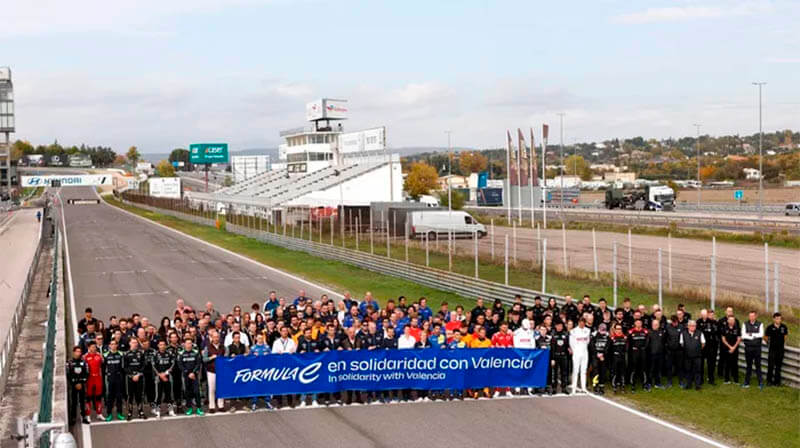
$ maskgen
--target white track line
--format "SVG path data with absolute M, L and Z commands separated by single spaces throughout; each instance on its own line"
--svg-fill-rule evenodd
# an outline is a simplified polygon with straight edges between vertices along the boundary
M 593 394 L 588 394 L 588 396 L 625 411 L 645 419 L 654 423 L 658 424 L 705 443 L 718 448 L 729 448 L 728 446 L 675 425 L 655 417 L 632 408 L 621 404 L 609 399 Z
M 69 278 L 69 293 L 71 312 L 71 316 L 73 336 L 73 341 L 78 341 L 77 321 L 74 287 L 74 282 L 71 269 L 69 250 L 69 246 L 67 234 L 67 229 L 64 212 L 63 201 L 60 194 L 60 188 L 57 193 L 61 210 L 62 227 L 65 251 L 65 255 L 67 274 Z M 90 426 L 83 423 L 81 425 L 81 448 L 93 448 Z

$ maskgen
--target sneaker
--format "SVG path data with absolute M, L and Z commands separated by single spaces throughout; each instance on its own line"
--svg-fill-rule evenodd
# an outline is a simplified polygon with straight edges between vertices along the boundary
M 129 421 L 133 420 L 133 415 L 130 411 L 127 415 L 127 420 Z
M 192 415 L 194 411 L 192 407 L 188 407 L 186 411 L 185 410 L 185 415 L 189 416 Z
M 304 408 L 307 407 L 307 404 L 305 400 L 301 401 L 298 407 L 300 408 Z
M 762 392 L 764 389 L 764 385 L 763 383 L 759 383 L 759 388 Z
M 521 388 L 517 387 L 515 390 L 515 393 L 518 395 L 522 394 L 521 393 Z
M 173 405 L 169 405 L 168 414 L 173 417 L 176 416 L 176 413 Z
M 252 403 L 251 406 L 251 411 L 255 412 L 257 410 L 257 406 L 256 403 Z
M 313 400 L 312 403 L 311 407 L 318 407 L 319 405 L 317 400 Z
M 109 422 L 113 420 L 113 416 L 112 414 L 108 414 L 110 415 L 106 416 L 104 420 L 107 422 Z
M 493 398 L 496 398 L 500 397 L 500 393 L 499 391 L 495 391 L 493 395 Z
M 154 416 L 156 415 L 156 411 L 157 405 L 155 403 L 151 403 L 150 406 L 150 410 L 152 415 Z
M 147 418 L 146 414 L 142 411 L 139 411 L 138 413 L 138 417 L 143 420 L 146 420 Z
M 731 381 L 724 381 L 724 383 L 722 384 L 726 385 L 730 385 L 731 383 Z
M 155 417 L 160 419 L 161 417 L 161 413 L 160 408 L 155 408 L 154 411 Z
M 121 421 L 125 420 L 125 416 L 123 414 L 119 413 L 117 413 L 117 420 Z
M 751 386 L 748 384 L 744 384 L 744 383 L 740 386 L 743 388 L 747 389 Z
M 196 410 L 196 415 L 201 416 L 203 416 L 205 414 L 202 408 L 200 407 L 199 406 Z
M 90 420 L 89 420 L 88 416 L 84 416 L 82 420 L 82 423 L 85 424 L 89 425 L 90 424 Z
M 272 410 L 274 409 L 272 405 L 269 401 L 266 401 L 265 404 L 265 409 L 268 410 Z M 316 404 L 316 401 L 315 402 Z

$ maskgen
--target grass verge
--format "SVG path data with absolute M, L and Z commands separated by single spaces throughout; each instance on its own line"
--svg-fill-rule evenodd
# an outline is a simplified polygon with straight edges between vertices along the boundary
M 762 392 L 755 388 L 744 390 L 732 385 L 719 385 L 714 387 L 706 386 L 699 392 L 676 389 L 610 397 L 641 410 L 676 423 L 719 440 L 747 446 L 799 446 L 800 432 L 797 417 L 800 413 L 800 391 L 785 387 L 769 388 Z M 351 290 L 356 296 L 369 289 L 377 298 L 396 297 L 399 291 L 411 298 L 422 296 L 430 297 L 431 306 L 438 307 L 442 300 L 469 305 L 468 299 L 458 295 L 419 285 L 415 283 L 375 273 L 339 262 L 321 259 L 302 252 L 288 250 L 252 239 L 124 204 L 111 197 L 103 197 L 108 203 L 208 242 L 340 291 Z M 447 264 L 446 256 L 437 255 Z M 585 285 L 578 290 L 586 291 Z
M 566 229 L 571 230 L 582 230 L 589 231 L 593 229 L 604 232 L 627 233 L 629 228 L 633 234 L 667 237 L 668 233 L 674 238 L 679 238 L 711 241 L 715 237 L 720 242 L 743 244 L 753 244 L 762 245 L 768 242 L 770 246 L 800 249 L 800 236 L 793 236 L 788 231 L 772 232 L 765 233 L 760 231 L 746 232 L 723 231 L 689 228 L 681 228 L 673 223 L 669 226 L 640 225 L 634 226 L 601 222 L 566 221 Z M 480 222 L 488 225 L 493 218 L 496 226 L 508 227 L 506 218 L 484 214 L 474 214 L 473 216 Z M 555 215 L 553 220 L 548 221 L 547 229 L 561 229 L 561 221 Z M 523 220 L 522 224 L 517 227 L 531 228 L 531 220 Z

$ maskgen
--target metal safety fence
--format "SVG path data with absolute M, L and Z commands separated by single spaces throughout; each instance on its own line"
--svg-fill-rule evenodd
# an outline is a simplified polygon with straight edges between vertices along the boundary
M 287 233 L 286 228 L 273 227 L 273 231 L 269 231 L 269 226 L 264 227 L 251 217 L 224 217 L 226 231 L 260 240 L 266 243 L 324 258 L 343 262 L 372 271 L 405 279 L 423 285 L 458 294 L 467 298 L 482 297 L 490 300 L 499 299 L 505 303 L 510 304 L 516 294 L 521 295 L 526 303 L 531 304 L 534 296 L 539 296 L 546 300 L 553 297 L 559 304 L 564 301 L 562 296 L 526 288 L 481 279 L 477 276 L 471 276 L 393 258 L 389 252 L 385 256 L 350 248 L 340 247 L 322 239 L 314 240 L 310 231 L 303 233 L 302 229 L 300 235 L 307 234 L 309 239 L 294 236 L 294 229 Z M 161 207 L 145 204 L 145 199 L 138 196 L 126 195 L 123 200 L 130 205 L 208 226 L 215 226 L 217 221 L 212 214 L 200 214 L 180 204 L 165 202 L 160 202 Z M 795 387 L 800 387 L 800 349 L 787 346 L 782 372 L 785 382 Z M 742 351 L 739 362 L 744 368 L 745 359 Z M 765 344 L 762 349 L 766 358 L 769 352 Z M 762 370 L 766 371 L 766 362 L 762 365 Z M 544 260 L 555 257 L 545 255 Z M 391 246 L 387 243 L 387 249 L 391 250 Z M 506 248 L 505 257 L 510 252 Z M 545 241 L 545 254 L 547 250 Z
M 55 226 L 53 248 L 54 254 L 49 293 L 48 316 L 46 328 L 46 336 L 44 348 L 44 355 L 41 373 L 40 398 L 40 404 L 38 414 L 38 423 L 48 423 L 52 422 L 53 412 L 55 368 L 58 304 L 58 282 L 59 263 L 61 255 L 60 236 L 57 219 L 53 219 L 53 226 Z M 40 448 L 50 447 L 50 432 L 45 432 L 40 439 Z
M 36 247 L 33 259 L 27 273 L 23 289 L 13 308 L 11 321 L 0 350 L 0 394 L 4 391 L 11 367 L 20 332 L 22 328 L 22 323 L 25 316 L 25 312 L 33 281 L 38 266 L 43 243 L 45 226 L 40 224 L 39 240 Z M 43 215 L 42 223 L 46 222 Z

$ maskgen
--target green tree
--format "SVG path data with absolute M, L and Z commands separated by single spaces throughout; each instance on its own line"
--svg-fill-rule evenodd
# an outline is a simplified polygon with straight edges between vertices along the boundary
M 565 167 L 565 174 L 570 175 L 578 175 L 583 180 L 590 180 L 592 176 L 592 173 L 588 163 L 581 155 L 571 155 L 565 159 L 564 163 Z
M 417 162 L 412 164 L 409 172 L 405 180 L 404 189 L 410 197 L 416 200 L 421 196 L 429 193 L 429 191 L 438 187 L 438 176 L 435 168 L 423 162 Z
M 184 164 L 183 170 L 191 170 L 190 158 L 190 154 L 188 150 L 181 148 L 175 148 L 170 154 L 168 160 L 171 162 L 183 162 Z
M 466 200 L 463 194 L 459 191 L 454 190 L 449 193 L 452 197 L 452 210 L 460 210 L 464 207 Z M 449 200 L 447 191 L 440 191 L 438 194 L 439 202 L 442 207 L 448 207 Z
M 157 176 L 162 177 L 175 177 L 175 169 L 169 161 L 165 160 L 161 160 L 156 167 L 156 172 Z
M 140 160 L 141 156 L 136 146 L 131 146 L 128 150 L 126 154 L 127 161 L 128 160 L 131 164 L 134 169 L 136 165 L 139 160 Z

